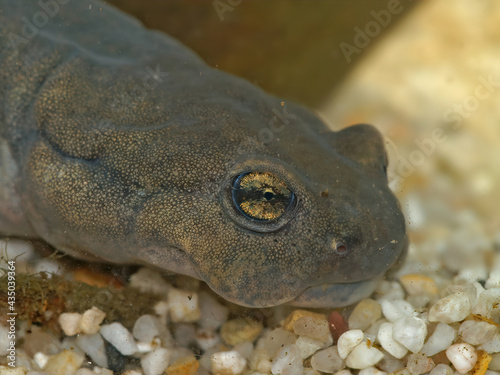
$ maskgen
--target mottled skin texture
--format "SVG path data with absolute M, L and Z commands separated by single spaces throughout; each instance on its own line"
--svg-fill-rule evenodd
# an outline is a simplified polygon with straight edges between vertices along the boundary
M 309 111 L 268 95 L 246 81 L 207 67 L 196 55 L 168 36 L 144 29 L 138 22 L 104 4 L 86 0 L 52 2 L 52 10 L 42 9 L 36 1 L 0 0 L 0 233 L 40 237 L 60 249 L 81 257 L 96 257 L 116 263 L 143 263 L 200 278 L 219 294 L 236 303 L 251 306 L 273 306 L 293 300 L 302 305 L 344 305 L 368 295 L 384 272 L 401 260 L 406 248 L 405 224 L 396 199 L 387 187 L 386 158 L 381 135 L 371 126 L 362 125 L 334 133 Z M 297 206 L 274 223 L 256 223 L 236 212 L 230 195 L 232 178 L 245 171 L 269 171 L 285 182 L 297 198 Z

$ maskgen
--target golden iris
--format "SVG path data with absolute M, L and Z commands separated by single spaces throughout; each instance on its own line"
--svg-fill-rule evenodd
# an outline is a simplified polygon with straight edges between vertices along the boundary
M 279 218 L 284 213 L 294 200 L 294 194 L 281 179 L 268 172 L 250 172 L 239 175 L 234 181 L 232 192 L 233 200 L 238 210 L 249 218 L 260 221 L 272 221 Z

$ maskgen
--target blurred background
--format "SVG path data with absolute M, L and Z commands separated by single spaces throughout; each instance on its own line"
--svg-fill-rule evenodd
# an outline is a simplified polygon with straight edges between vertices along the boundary
M 389 173 L 390 186 L 399 197 L 407 218 L 412 242 L 409 267 L 416 267 L 415 271 L 432 272 L 443 266 L 468 281 L 482 280 L 493 252 L 497 251 L 499 242 L 500 130 L 498 120 L 500 90 L 500 3 L 494 0 L 470 2 L 465 0 L 416 2 L 407 0 L 375 1 L 292 1 L 285 0 L 263 1 L 216 0 L 212 1 L 110 0 L 116 5 L 137 17 L 150 28 L 162 30 L 177 38 L 201 55 L 208 64 L 243 77 L 278 97 L 298 102 L 313 109 L 335 130 L 360 122 L 374 124 L 384 135 L 390 160 Z

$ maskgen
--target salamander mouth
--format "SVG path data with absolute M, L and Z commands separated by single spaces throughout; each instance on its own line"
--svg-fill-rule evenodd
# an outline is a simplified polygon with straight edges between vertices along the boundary
M 378 284 L 382 280 L 383 275 L 380 277 L 360 282 L 340 284 L 322 284 L 310 287 L 296 298 L 288 303 L 289 305 L 301 307 L 316 308 L 336 308 L 350 305 L 362 299 L 369 297 L 374 291 Z

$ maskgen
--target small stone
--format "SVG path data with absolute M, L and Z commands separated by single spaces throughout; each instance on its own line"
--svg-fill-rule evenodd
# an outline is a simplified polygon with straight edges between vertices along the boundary
M 339 355 L 341 359 L 346 359 L 350 352 L 359 344 L 363 341 L 364 336 L 362 331 L 358 329 L 354 329 L 346 332 L 340 336 L 337 343 L 337 347 Z
M 192 343 L 196 341 L 196 331 L 195 327 L 191 324 L 176 324 L 173 328 L 173 332 L 174 340 L 177 346 L 181 347 L 185 347 Z
M 359 371 L 358 375 L 385 375 L 388 373 L 380 370 L 375 367 L 369 367 Z
M 114 374 L 113 371 L 105 368 L 97 367 L 98 366 L 94 367 L 92 372 L 93 372 L 94 375 L 112 375 Z
M 233 349 L 239 352 L 245 359 L 249 359 L 251 356 L 253 352 L 254 348 L 252 343 L 248 341 L 240 343 L 236 345 L 235 345 Z
M 43 272 L 47 274 L 48 278 L 52 278 L 52 274 L 62 274 L 62 268 L 61 264 L 57 262 L 58 261 L 52 259 L 44 258 L 37 262 L 33 269 L 34 273 L 39 273 Z
M 0 240 L 0 249 L 6 249 L 6 258 L 12 260 L 16 259 L 16 262 L 25 262 L 30 260 L 34 258 L 35 253 L 33 244 L 29 242 L 22 240 L 9 238 L 8 241 Z
M 402 285 L 406 291 L 410 296 L 420 295 L 424 295 L 432 297 L 437 296 L 438 292 L 438 289 L 433 279 L 429 277 L 419 274 L 408 274 L 400 277 L 399 279 Z
M 375 342 L 377 339 L 379 329 L 382 324 L 387 322 L 387 320 L 383 319 L 379 319 L 371 325 L 368 329 L 364 331 L 364 335 L 367 340 L 371 340 L 371 342 Z
M 317 371 L 311 368 L 304 368 L 303 371 L 303 375 L 321 375 L 320 372 Z M 260 375 L 258 374 L 253 374 L 256 375 Z M 265 375 L 267 374 L 263 374 L 261 375 Z
M 492 360 L 492 358 L 489 354 L 485 352 L 480 350 L 481 351 L 477 351 L 478 359 L 472 371 L 473 375 L 484 375 L 488 369 L 489 365 Z
M 110 324 L 101 326 L 100 332 L 104 339 L 116 348 L 121 354 L 126 356 L 135 353 L 137 350 L 137 346 L 132 335 L 122 324 L 117 322 Z
M 81 325 L 82 315 L 78 313 L 61 313 L 58 320 L 61 327 L 66 336 L 72 336 L 77 334 L 81 332 Z
M 399 282 L 395 281 L 391 281 L 383 280 L 378 284 L 377 291 L 381 296 L 378 299 L 379 301 L 383 299 L 388 300 L 401 300 L 405 299 L 405 292 L 403 288 Z
M 313 317 L 320 320 L 326 320 L 326 315 L 309 311 L 307 310 L 299 310 L 301 309 L 292 311 L 282 323 L 282 326 L 286 329 L 293 332 L 293 325 L 295 321 L 302 317 L 307 316 Z
M 303 359 L 309 358 L 312 355 L 317 351 L 325 347 L 325 345 L 322 341 L 318 340 L 305 336 L 301 336 L 296 340 L 295 345 L 299 348 L 301 357 Z
M 159 272 L 145 267 L 143 267 L 130 277 L 129 285 L 134 288 L 138 289 L 141 293 L 149 293 L 157 295 L 165 295 L 173 286 L 169 285 Z
M 492 354 L 491 357 L 492 359 L 489 365 L 489 369 L 492 370 L 496 371 L 500 371 L 500 353 L 495 353 L 497 354 Z
M 318 319 L 317 317 L 309 316 L 304 316 L 299 318 L 293 323 L 293 327 L 294 333 L 300 336 L 305 336 L 313 338 L 321 341 L 325 343 L 332 343 L 334 339 L 332 339 L 328 322 L 325 318 Z
M 372 346 L 366 341 L 364 341 L 353 349 L 352 351 L 346 359 L 346 363 L 348 367 L 355 369 L 363 369 L 368 367 L 373 366 L 379 362 L 385 355 L 379 350 Z
M 435 367 L 434 361 L 430 358 L 420 353 L 414 353 L 409 356 L 407 362 L 407 368 L 412 375 L 418 375 L 429 372 Z
M 464 341 L 472 345 L 477 345 L 482 344 L 492 339 L 495 334 L 496 327 L 483 321 L 465 320 L 460 326 L 459 330 L 459 334 Z
M 155 314 L 158 318 L 163 326 L 166 326 L 168 322 L 168 315 L 170 308 L 168 303 L 169 302 L 161 300 L 163 301 L 158 301 L 155 305 L 153 309 Z
M 108 363 L 104 341 L 100 334 L 88 335 L 82 334 L 77 337 L 76 342 L 77 346 L 85 353 L 91 358 L 94 363 L 101 367 L 108 367 Z
M 211 355 L 211 369 L 214 375 L 236 375 L 241 374 L 245 369 L 246 365 L 246 361 L 237 351 L 234 350 L 230 351 L 217 352 Z
M 17 367 L 13 368 L 5 366 L 0 365 L 0 375 L 25 375 L 29 372 L 28 371 L 25 367 Z
M 421 351 L 424 354 L 428 356 L 432 356 L 448 348 L 452 344 L 455 339 L 457 335 L 456 330 L 447 324 L 443 323 L 439 323 L 432 334 L 424 345 Z
M 340 358 L 338 351 L 337 346 L 332 346 L 314 354 L 311 358 L 311 365 L 314 370 L 327 373 L 334 373 L 344 368 L 346 363 Z
M 227 318 L 229 314 L 229 308 L 221 304 L 212 296 L 205 292 L 200 292 L 199 295 L 200 307 L 201 313 L 201 317 L 198 323 L 201 327 L 216 330 L 221 327 L 223 323 L 227 321 Z
M 497 307 L 500 300 L 500 288 L 494 288 L 483 291 L 476 300 L 474 307 L 472 309 L 472 313 L 487 318 L 491 319 L 496 322 L 500 324 L 500 308 Z
M 168 291 L 168 303 L 170 307 L 170 317 L 174 323 L 185 322 L 195 322 L 199 320 L 201 316 L 201 313 L 198 302 L 198 293 L 191 291 L 186 291 L 178 289 L 173 288 Z
M 458 292 L 449 295 L 437 301 L 429 310 L 429 321 L 434 322 L 451 323 L 464 320 L 471 312 L 471 307 L 468 295 L 466 293 Z
M 82 318 L 80 322 L 80 327 L 82 332 L 89 335 L 99 333 L 100 325 L 106 316 L 106 314 L 95 306 L 90 309 L 86 311 L 82 314 Z
M 404 300 L 381 300 L 380 303 L 384 317 L 389 321 L 394 322 L 405 317 L 410 316 L 415 316 L 416 314 L 414 309 L 412 305 L 408 302 Z
M 143 370 L 145 375 L 158 375 L 162 374 L 169 365 L 170 353 L 168 349 L 162 348 L 160 347 L 155 349 L 141 358 L 141 366 Z
M 352 375 L 351 371 L 347 369 L 342 369 L 344 370 L 341 370 L 335 373 L 335 375 Z
M 221 329 L 220 334 L 223 340 L 229 345 L 234 346 L 241 342 L 248 341 L 252 342 L 259 336 L 262 331 L 263 327 L 262 323 L 256 321 L 247 317 L 242 318 L 238 318 L 230 320 L 223 324 Z
M 385 350 L 395 358 L 400 359 L 404 357 L 407 353 L 408 349 L 402 345 L 393 338 L 393 323 L 387 323 L 382 324 L 379 329 L 378 334 L 378 340 L 383 348 Z
M 125 371 L 122 375 L 144 375 L 140 372 L 135 370 L 129 370 Z
M 302 375 L 303 371 L 303 366 L 299 348 L 294 344 L 283 347 L 279 352 L 276 357 L 272 362 L 271 373 L 274 375 L 280 374 L 283 375 Z
M 293 344 L 297 341 L 297 337 L 294 333 L 282 328 L 278 328 L 267 332 L 258 339 L 254 353 L 254 355 L 258 355 L 260 353 L 264 354 L 266 358 L 270 359 L 276 356 L 276 353 L 284 346 Z
M 200 348 L 204 351 L 206 351 L 209 349 L 214 347 L 220 343 L 220 338 L 219 336 L 214 330 L 206 328 L 201 328 L 197 330 L 196 335 L 196 342 Z
M 417 353 L 422 349 L 427 333 L 427 327 L 425 323 L 422 319 L 415 317 L 407 317 L 399 320 L 394 323 L 393 330 L 393 338 L 413 353 Z
M 356 305 L 348 319 L 349 329 L 353 330 L 358 329 L 364 331 L 370 326 L 377 320 L 381 318 L 382 314 L 382 310 L 380 304 L 376 301 L 372 299 L 363 299 Z
M 460 343 L 450 346 L 446 351 L 446 355 L 455 368 L 459 373 L 464 374 L 469 371 L 472 370 L 477 361 L 477 354 L 475 349 L 472 345 L 465 343 Z
M 200 365 L 199 363 L 193 355 L 188 356 L 184 357 L 178 359 L 171 365 L 165 371 L 166 375 L 195 375 Z
M 52 375 L 63 375 L 72 374 L 76 372 L 76 370 L 80 368 L 84 361 L 84 357 L 72 351 L 64 350 L 58 354 L 51 356 L 43 370 L 48 373 Z
M 44 353 L 40 352 L 37 352 L 33 357 L 33 359 L 37 366 L 41 369 L 43 369 L 46 365 L 50 357 Z
M 388 373 L 392 373 L 396 372 L 405 367 L 402 360 L 398 359 L 395 358 L 389 355 L 384 355 L 383 359 L 377 363 L 377 368 L 383 371 Z
M 159 337 L 161 332 L 163 328 L 158 318 L 152 315 L 145 314 L 138 318 L 135 323 L 132 332 L 133 336 L 138 340 L 143 342 L 148 343 L 152 342 L 155 337 Z
M 453 375 L 453 371 L 451 367 L 445 364 L 438 364 L 435 368 L 430 371 L 429 375 Z
M 488 341 L 482 344 L 481 347 L 483 350 L 489 353 L 499 353 L 500 351 L 500 331 L 497 331 L 491 340 Z
M 337 343 L 338 339 L 341 335 L 349 330 L 348 323 L 341 314 L 337 310 L 333 310 L 328 317 L 328 321 L 334 345 Z

